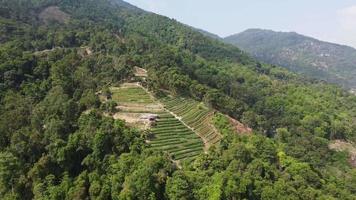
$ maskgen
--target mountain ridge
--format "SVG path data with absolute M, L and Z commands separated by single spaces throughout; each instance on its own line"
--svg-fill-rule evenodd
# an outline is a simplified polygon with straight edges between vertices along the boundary
M 262 31 L 272 33 L 290 34 L 297 35 L 295 36 L 300 36 L 304 38 L 308 38 L 309 39 L 314 40 L 332 45 L 334 45 L 342 47 L 350 48 L 354 50 L 356 50 L 356 47 L 351 46 L 346 44 L 341 44 L 336 42 L 332 42 L 321 39 L 319 39 L 315 37 L 299 33 L 295 31 L 276 31 L 272 29 L 254 28 L 249 28 L 244 31 L 230 35 L 229 35 L 225 37 L 219 37 L 223 39 L 225 39 L 224 40 L 238 35 L 242 33 L 247 33 L 251 32 L 252 33 L 258 31 Z M 212 32 L 211 34 L 213 34 Z
M 349 46 L 322 41 L 308 36 L 305 36 L 295 32 L 278 32 L 270 30 L 260 29 L 249 29 L 243 32 L 226 37 L 223 41 L 237 46 L 259 60 L 270 64 L 279 65 L 287 68 L 295 72 L 304 74 L 333 83 L 339 84 L 345 88 L 349 89 L 356 88 L 356 49 Z

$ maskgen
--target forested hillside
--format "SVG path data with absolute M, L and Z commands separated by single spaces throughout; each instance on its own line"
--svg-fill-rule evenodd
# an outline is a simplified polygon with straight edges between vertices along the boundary
M 293 71 L 307 75 L 311 77 L 326 81 L 332 83 L 336 83 L 347 89 L 356 89 L 356 49 L 347 46 L 339 45 L 321 41 L 295 33 L 280 32 L 276 32 L 268 30 L 255 29 L 251 29 L 244 32 L 223 39 L 228 43 L 238 46 L 256 58 L 264 62 L 285 67 Z
M 12 200 L 43 199 L 205 199 L 356 199 L 356 171 L 349 162 L 348 152 L 330 150 L 328 144 L 335 139 L 356 143 L 356 97 L 338 87 L 302 77 L 279 67 L 259 63 L 237 48 L 206 37 L 197 31 L 168 18 L 143 11 L 119 0 L 2 0 L 0 7 L 0 199 Z M 97 94 L 133 78 L 135 65 L 149 70 L 145 87 L 158 98 L 189 98 L 223 114 L 215 115 L 212 121 L 222 137 L 219 143 L 190 161 L 178 165 L 170 155 L 146 142 L 150 133 L 129 127 L 125 122 L 104 114 L 114 108 L 111 102 L 102 102 Z M 239 120 L 253 129 L 253 135 L 239 135 L 232 127 L 226 115 Z

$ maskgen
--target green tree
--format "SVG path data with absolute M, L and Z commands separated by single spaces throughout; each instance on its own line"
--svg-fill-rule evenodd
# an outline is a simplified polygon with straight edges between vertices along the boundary
M 17 157 L 15 157 L 12 153 L 8 152 L 0 152 L 0 196 L 4 196 L 8 193 L 13 194 L 15 194 L 20 176 L 21 170 L 21 165 Z
M 166 192 L 169 199 L 176 200 L 186 200 L 193 199 L 192 191 L 192 187 L 184 173 L 185 172 L 182 172 L 178 171 L 174 173 L 173 176 L 168 178 L 166 186 Z

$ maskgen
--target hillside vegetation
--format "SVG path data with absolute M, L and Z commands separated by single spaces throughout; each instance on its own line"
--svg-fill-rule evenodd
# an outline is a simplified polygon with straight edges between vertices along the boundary
M 331 83 L 336 83 L 347 89 L 356 89 L 356 49 L 347 46 L 339 45 L 321 41 L 295 33 L 280 32 L 276 32 L 268 30 L 251 29 L 244 32 L 224 38 L 224 41 L 237 46 L 249 53 L 257 59 L 267 63 L 285 67 L 295 72 L 301 73 L 317 79 L 324 80 Z
M 0 7 L 0 199 L 9 200 L 46 199 L 205 199 L 336 199 L 351 200 L 355 199 L 356 170 L 348 163 L 349 158 L 347 152 L 330 150 L 329 143 L 334 140 L 356 142 L 356 97 L 336 86 L 308 79 L 276 66 L 259 63 L 237 48 L 206 37 L 195 30 L 168 18 L 143 11 L 120 0 L 2 0 Z M 222 139 L 203 153 L 201 138 L 170 114 L 160 113 L 161 117 L 153 131 L 158 136 L 149 143 L 151 134 L 131 127 L 129 123 L 112 117 L 121 101 L 128 103 L 152 103 L 152 99 L 140 90 L 122 90 L 122 84 L 134 78 L 136 65 L 148 70 L 147 80 L 141 83 L 158 99 L 167 100 L 167 106 L 183 116 L 182 120 L 199 130 L 200 119 L 209 119 L 216 129 L 213 134 Z M 65 14 L 67 20 L 52 19 L 42 20 L 39 13 L 53 6 Z M 229 116 L 253 128 L 254 133 L 249 135 L 239 135 L 231 125 Z M 179 108 L 184 105 L 191 106 L 196 112 L 185 115 Z M 179 166 L 172 159 L 172 154 L 178 159 L 183 159 Z M 221 112 L 211 119 L 209 113 L 214 110 Z M 108 97 L 112 93 L 112 100 L 104 101 L 100 94 Z M 175 103 L 174 99 L 187 99 L 186 103 Z M 131 110 L 134 106 L 127 104 L 125 113 Z M 193 158 L 184 160 L 187 155 Z

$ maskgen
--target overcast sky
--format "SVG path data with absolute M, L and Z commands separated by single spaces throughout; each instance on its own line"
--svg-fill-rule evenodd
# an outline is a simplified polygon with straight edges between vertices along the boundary
M 270 29 L 278 31 L 293 31 L 320 39 L 326 41 L 334 42 L 351 46 L 356 47 L 356 0 L 126 0 L 126 1 L 143 9 L 173 18 L 179 21 L 192 26 L 203 29 L 221 36 L 226 36 L 243 31 L 249 28 L 259 28 Z

